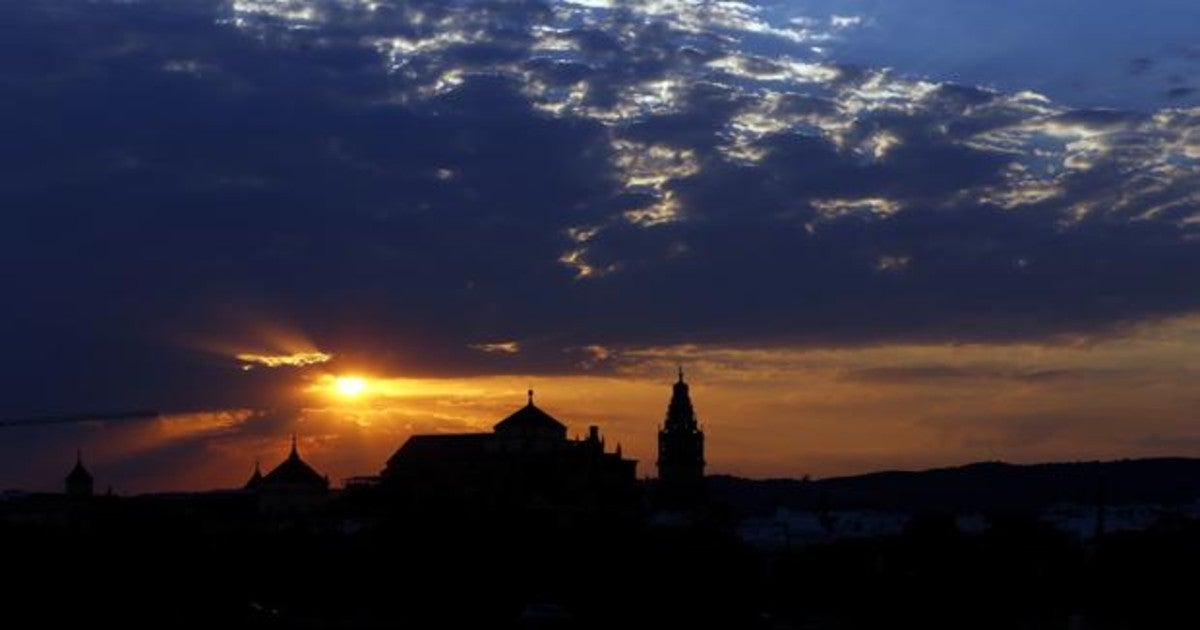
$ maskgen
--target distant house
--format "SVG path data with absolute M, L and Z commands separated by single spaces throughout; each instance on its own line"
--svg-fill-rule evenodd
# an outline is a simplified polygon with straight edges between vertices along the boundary
M 476 512 L 546 510 L 560 513 L 631 510 L 637 501 L 636 461 L 624 458 L 620 446 L 609 453 L 596 425 L 589 427 L 587 438 L 567 439 L 567 426 L 534 404 L 532 389 L 526 405 L 494 425 L 491 433 L 412 435 L 389 459 L 379 478 L 379 487 L 401 506 L 457 512 Z
M 747 518 L 738 525 L 738 536 L 746 543 L 759 548 L 790 548 L 850 539 L 879 539 L 900 535 L 911 520 L 911 514 L 863 509 L 822 512 L 811 510 L 795 510 L 779 507 L 773 516 Z

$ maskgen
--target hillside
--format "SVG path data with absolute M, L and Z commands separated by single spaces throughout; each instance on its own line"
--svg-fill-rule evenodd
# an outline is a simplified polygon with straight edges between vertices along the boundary
M 809 480 L 781 479 L 756 480 L 727 476 L 709 477 L 711 497 L 743 514 L 763 514 L 779 506 L 809 510 L 823 504 L 833 509 L 860 508 L 911 511 L 948 510 L 959 512 L 979 511 L 984 512 L 1034 510 L 1057 503 L 1094 504 L 1101 495 L 1109 505 L 1148 503 L 1172 505 L 1188 503 L 1200 498 L 1200 458 L 1155 458 L 1097 462 L 1050 463 L 1027 465 L 987 462 L 923 471 L 888 471 L 855 476 Z

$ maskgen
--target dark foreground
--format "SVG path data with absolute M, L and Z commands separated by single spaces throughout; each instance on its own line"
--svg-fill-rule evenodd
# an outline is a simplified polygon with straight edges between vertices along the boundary
M 6 581 L 2 607 L 11 627 L 59 627 L 69 623 L 119 627 L 382 628 L 632 628 L 655 627 L 750 628 L 1104 628 L 1197 627 L 1200 618 L 1194 605 L 1200 559 L 1200 524 L 1184 520 L 1162 523 L 1146 532 L 1110 535 L 1086 546 L 1020 515 L 994 519 L 991 530 L 970 536 L 957 532 L 951 519 L 930 515 L 916 519 L 902 535 L 882 540 L 847 541 L 780 552 L 756 551 L 739 544 L 717 517 L 691 527 L 649 528 L 633 521 L 566 524 L 545 519 L 465 519 L 419 524 L 398 517 L 367 523 L 351 519 L 297 519 L 231 524 L 182 508 L 167 514 L 104 513 L 103 508 L 53 522 L 8 520 L 0 525 Z

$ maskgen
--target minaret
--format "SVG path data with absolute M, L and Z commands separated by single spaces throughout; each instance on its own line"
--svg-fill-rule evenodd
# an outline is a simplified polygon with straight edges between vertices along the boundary
M 698 425 L 683 372 L 680 367 L 664 424 L 659 433 L 657 468 L 659 477 L 658 502 L 663 508 L 694 508 L 704 501 L 704 435 Z

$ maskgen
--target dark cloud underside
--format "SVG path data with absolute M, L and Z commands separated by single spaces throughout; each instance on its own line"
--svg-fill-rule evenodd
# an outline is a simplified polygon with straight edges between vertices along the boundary
M 988 341 L 1102 333 L 1130 322 L 1193 312 L 1198 306 L 1200 113 L 1182 108 L 1140 113 L 1066 108 L 1040 96 L 922 80 L 813 55 L 799 33 L 734 2 L 712 10 L 658 11 L 643 2 L 598 9 L 573 4 L 372 2 L 94 3 L 41 1 L 0 5 L 4 150 L 0 162 L 2 324 L 14 415 L 54 407 L 252 404 L 275 386 L 194 350 L 183 339 L 241 334 L 245 318 L 288 325 L 335 353 L 425 373 L 571 369 L 578 360 L 567 348 L 692 342 L 840 344 L 905 340 Z M 520 341 L 519 353 L 483 353 L 468 346 Z

